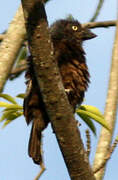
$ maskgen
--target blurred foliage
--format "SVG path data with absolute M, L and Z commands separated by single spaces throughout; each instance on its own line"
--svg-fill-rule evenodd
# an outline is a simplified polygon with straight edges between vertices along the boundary
M 9 102 L 4 102 L 0 101 L 0 107 L 5 109 L 2 111 L 2 116 L 0 118 L 0 122 L 3 122 L 4 121 L 3 127 L 4 127 L 17 118 L 23 115 L 23 107 L 16 102 L 16 97 L 15 98 L 7 94 L 0 94 L 0 97 L 8 101 Z M 17 94 L 17 98 L 22 98 L 22 99 L 24 98 L 24 94 L 19 94 L 18 96 Z
M 4 108 L 2 112 L 2 116 L 0 118 L 0 122 L 1 122 L 5 121 L 3 125 L 3 127 L 4 127 L 17 118 L 23 115 L 23 107 L 17 103 L 16 99 L 19 98 L 24 99 L 25 95 L 25 94 L 21 93 L 23 94 L 18 94 L 15 98 L 7 94 L 0 94 L 0 97 L 9 102 L 6 102 L 0 101 L 0 107 Z M 82 105 L 76 109 L 76 112 L 79 117 L 83 120 L 95 135 L 96 135 L 96 128 L 92 120 L 96 121 L 97 122 L 102 126 L 106 128 L 107 130 L 111 130 L 110 129 L 101 112 L 96 107 L 89 105 Z

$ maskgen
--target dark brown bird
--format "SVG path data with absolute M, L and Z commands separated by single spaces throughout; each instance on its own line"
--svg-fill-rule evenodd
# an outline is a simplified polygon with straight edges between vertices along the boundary
M 76 105 L 80 105 L 82 103 L 84 96 L 85 92 L 87 89 L 89 81 L 89 74 L 88 69 L 86 64 L 85 53 L 84 48 L 83 50 L 82 44 L 84 40 L 88 40 L 93 38 L 97 36 L 96 35 L 92 33 L 89 29 L 83 28 L 80 23 L 76 20 L 58 20 L 52 25 L 50 29 L 51 37 L 54 47 L 55 59 L 58 63 L 59 70 L 61 75 L 63 84 L 66 92 L 67 92 L 68 99 L 74 110 L 75 112 Z M 26 96 L 24 102 L 24 113 L 26 120 L 27 124 L 29 124 L 32 120 L 33 122 L 29 143 L 29 149 L 28 151 L 30 156 L 36 164 L 41 164 L 42 162 L 41 149 L 41 134 L 43 130 L 47 127 L 49 121 L 40 91 L 37 84 L 36 79 L 34 75 L 34 70 L 32 64 L 32 59 L 31 55 L 28 59 L 28 61 L 29 67 L 26 73 L 27 83 L 27 89 Z

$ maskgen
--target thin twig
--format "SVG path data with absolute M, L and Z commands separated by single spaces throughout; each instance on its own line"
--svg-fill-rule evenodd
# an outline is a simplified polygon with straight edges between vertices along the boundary
M 86 131 L 86 137 L 87 141 L 86 142 L 86 146 L 87 150 L 86 151 L 87 157 L 89 157 L 91 149 L 91 145 L 89 144 L 91 144 L 90 133 L 88 129 Z
M 110 149 L 110 150 L 111 155 L 114 151 L 118 143 L 118 139 L 115 139 L 115 140 Z
M 104 2 L 104 0 L 99 0 L 99 1 L 98 5 L 93 16 L 90 20 L 90 22 L 91 22 L 95 21 L 99 14 Z
M 114 20 L 111 20 L 113 21 L 105 21 L 101 22 L 103 21 L 99 22 L 89 22 L 82 25 L 83 27 L 94 28 L 107 28 L 111 26 L 116 26 L 116 22 L 118 21 Z
M 110 149 L 107 156 L 106 155 L 106 159 L 105 157 L 101 165 L 93 171 L 94 173 L 94 174 L 98 172 L 103 168 L 104 168 L 104 167 L 109 159 L 111 158 L 111 156 L 113 153 L 118 143 L 118 139 L 115 139 L 115 140 Z
M 40 165 L 41 169 L 37 176 L 36 176 L 34 180 L 39 180 L 39 179 L 46 169 L 44 165 L 45 164 L 42 164 Z

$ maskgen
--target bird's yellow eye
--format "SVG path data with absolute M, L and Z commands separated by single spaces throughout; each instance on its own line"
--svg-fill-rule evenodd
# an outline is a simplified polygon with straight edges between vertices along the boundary
M 78 29 L 78 27 L 76 26 L 72 26 L 72 29 L 75 31 L 79 30 Z

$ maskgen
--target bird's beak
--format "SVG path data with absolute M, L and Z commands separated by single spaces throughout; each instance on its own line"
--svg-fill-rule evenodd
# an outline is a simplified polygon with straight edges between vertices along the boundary
M 86 29 L 85 29 L 83 33 L 83 40 L 88 40 L 96 37 L 98 36 L 91 31 L 92 30 Z

